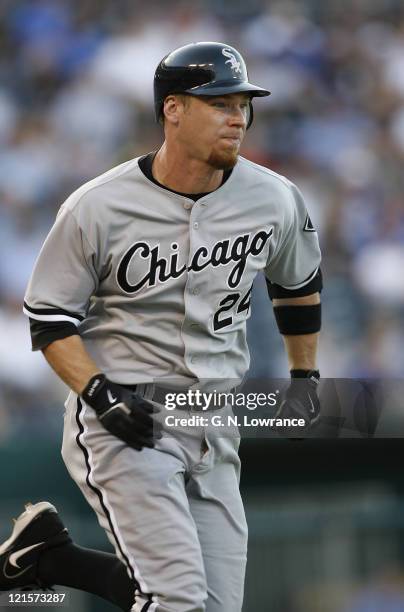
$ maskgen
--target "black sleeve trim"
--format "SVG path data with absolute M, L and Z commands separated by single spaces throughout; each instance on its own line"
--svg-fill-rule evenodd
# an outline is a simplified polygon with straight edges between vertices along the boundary
M 276 299 L 299 297 L 303 297 L 317 292 L 321 292 L 322 288 L 323 288 L 322 275 L 320 268 L 319 268 L 316 275 L 305 285 L 295 290 L 291 289 L 287 289 L 275 283 L 271 283 L 268 279 L 266 279 L 268 294 L 271 300 Z M 311 274 L 308 278 L 309 278 L 313 275 Z
M 34 315 L 61 315 L 66 316 L 77 319 L 79 321 L 83 321 L 85 317 L 81 315 L 67 311 L 63 309 L 53 308 L 31 308 L 24 300 L 24 308 L 30 313 Z
M 56 340 L 59 340 L 74 335 L 78 335 L 78 331 L 76 326 L 74 323 L 62 321 L 58 322 L 44 322 L 29 318 L 32 347 L 32 351 L 41 350 Z

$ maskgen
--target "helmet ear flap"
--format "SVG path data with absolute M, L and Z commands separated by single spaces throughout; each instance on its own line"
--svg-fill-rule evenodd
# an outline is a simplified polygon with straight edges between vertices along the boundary
M 254 116 L 253 109 L 252 101 L 250 98 L 249 103 L 249 111 L 247 124 L 246 129 L 247 130 L 249 129 L 253 121 Z
M 156 121 L 161 125 L 163 125 L 164 122 L 163 117 L 163 113 L 164 101 L 157 106 L 156 107 L 155 112 L 156 110 Z

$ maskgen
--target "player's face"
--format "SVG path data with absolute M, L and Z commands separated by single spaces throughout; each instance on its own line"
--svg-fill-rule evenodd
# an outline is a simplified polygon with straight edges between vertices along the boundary
M 187 100 L 180 121 L 178 136 L 187 148 L 190 156 L 205 162 L 215 169 L 230 169 L 235 165 L 245 133 L 248 120 L 250 95 L 246 94 L 229 94 L 224 96 L 204 97 L 189 96 Z

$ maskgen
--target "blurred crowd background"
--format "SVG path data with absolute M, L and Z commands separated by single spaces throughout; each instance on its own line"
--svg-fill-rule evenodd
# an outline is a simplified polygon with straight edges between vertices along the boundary
M 294 180 L 302 190 L 320 236 L 324 257 L 324 323 L 320 360 L 323 377 L 403 376 L 404 370 L 401 347 L 403 342 L 404 267 L 404 172 L 404 6 L 399 0 L 274 2 L 252 1 L 173 2 L 157 1 L 147 4 L 132 0 L 100 1 L 36 0 L 3 0 L 0 9 L 0 344 L 0 381 L 40 394 L 49 373 L 41 357 L 30 354 L 26 320 L 21 313 L 22 297 L 36 256 L 62 202 L 79 185 L 124 160 L 157 148 L 162 138 L 161 128 L 154 121 L 152 101 L 152 75 L 159 60 L 171 49 L 194 40 L 224 40 L 240 49 L 246 57 L 251 79 L 272 91 L 272 96 L 255 102 L 255 121 L 246 138 L 242 154 Z M 254 365 L 261 374 L 287 374 L 266 296 L 257 281 L 256 312 L 249 329 Z M 268 342 L 277 349 L 267 351 Z M 264 324 L 268 336 L 261 333 Z
M 35 258 L 63 200 L 82 183 L 129 158 L 154 150 L 160 145 L 163 133 L 153 118 L 152 79 L 157 62 L 172 48 L 197 40 L 222 40 L 239 49 L 246 59 L 251 81 L 271 90 L 272 96 L 254 102 L 255 121 L 244 142 L 243 155 L 290 178 L 300 186 L 319 234 L 324 257 L 324 319 L 319 366 L 324 377 L 404 377 L 403 345 L 404 341 L 404 5 L 402 0 L 285 0 L 277 1 L 253 0 L 155 0 L 149 3 L 131 0 L 1 0 L 0 15 L 0 444 L 5 448 L 24 436 L 60 439 L 61 406 L 65 391 L 39 354 L 31 352 L 28 323 L 21 310 L 24 292 Z M 248 327 L 254 375 L 286 376 L 287 366 L 261 277 L 254 288 L 253 315 Z M 396 607 L 373 607 L 365 601 L 348 612 L 404 611 L 402 588 L 393 569 L 387 573 L 399 592 Z M 292 600 L 279 604 L 279 612 L 327 611 L 323 604 L 297 607 Z

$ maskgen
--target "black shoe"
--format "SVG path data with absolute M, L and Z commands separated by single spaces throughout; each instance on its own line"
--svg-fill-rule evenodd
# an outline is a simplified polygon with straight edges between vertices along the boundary
M 37 575 L 37 565 L 40 554 L 44 550 L 70 542 L 70 538 L 54 506 L 48 502 L 40 502 L 35 505 L 27 504 L 23 513 L 16 519 L 11 536 L 0 547 L 0 591 L 7 591 L 19 588 L 25 588 L 29 587 L 46 589 L 52 586 L 43 584 Z

